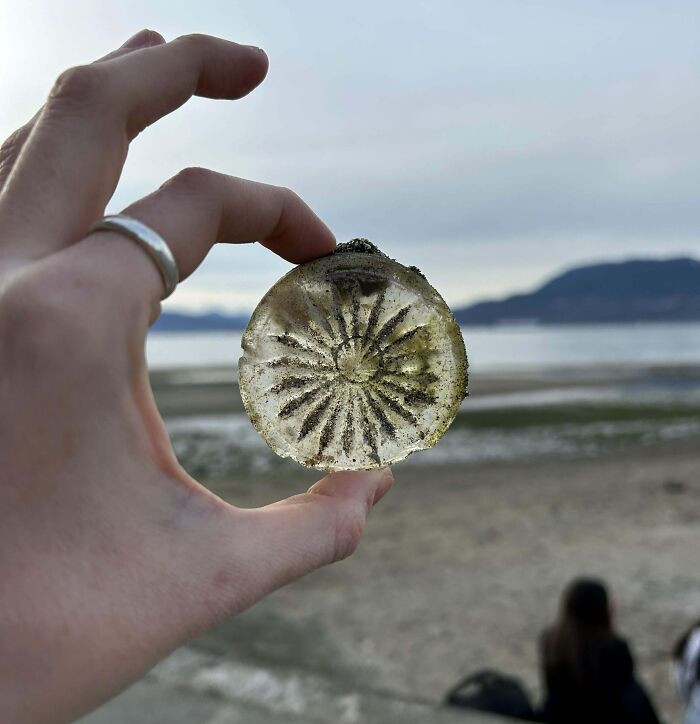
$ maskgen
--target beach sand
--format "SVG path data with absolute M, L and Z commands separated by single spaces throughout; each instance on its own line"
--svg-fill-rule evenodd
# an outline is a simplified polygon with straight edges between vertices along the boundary
M 680 708 L 669 678 L 669 650 L 674 639 L 700 611 L 700 587 L 697 550 L 700 525 L 700 455 L 694 442 L 685 441 L 635 453 L 597 459 L 425 469 L 396 466 L 397 485 L 370 516 L 363 542 L 354 556 L 291 585 L 204 637 L 205 645 L 224 648 L 240 657 L 329 671 L 354 684 L 387 690 L 400 697 L 437 701 L 454 681 L 478 668 L 490 667 L 521 677 L 535 697 L 538 693 L 536 639 L 540 630 L 554 619 L 561 588 L 576 574 L 602 575 L 613 591 L 619 629 L 635 651 L 641 677 L 669 721 L 678 720 Z M 240 506 L 260 505 L 303 490 L 315 479 L 314 473 L 300 470 L 298 475 L 268 476 L 216 484 L 215 491 Z
M 384 692 L 397 700 L 435 702 L 463 675 L 487 667 L 521 677 L 535 699 L 540 696 L 536 644 L 539 632 L 555 618 L 561 590 L 572 577 L 583 574 L 604 577 L 613 592 L 618 626 L 636 655 L 640 674 L 667 721 L 679 721 L 680 705 L 671 684 L 669 649 L 685 627 L 700 615 L 700 574 L 698 562 L 700 535 L 700 438 L 695 437 L 614 451 L 595 457 L 549 458 L 430 467 L 406 464 L 395 466 L 396 486 L 371 514 L 361 546 L 354 556 L 291 584 L 195 642 L 196 647 L 264 667 L 282 667 L 320 673 L 359 690 Z M 155 395 L 165 416 L 241 411 L 240 397 L 228 371 L 202 370 L 188 373 L 162 372 L 154 376 Z M 627 369 L 484 376 L 472 380 L 472 392 L 481 395 L 654 379 L 697 379 L 697 370 Z M 320 475 L 288 464 L 277 470 L 208 482 L 213 491 L 241 507 L 261 505 L 305 490 Z

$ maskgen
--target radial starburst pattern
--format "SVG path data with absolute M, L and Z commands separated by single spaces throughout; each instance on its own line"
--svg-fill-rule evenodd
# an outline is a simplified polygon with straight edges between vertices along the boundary
M 400 460 L 412 451 L 431 446 L 449 426 L 466 391 L 466 358 L 460 332 L 444 302 L 421 276 L 379 253 L 338 253 L 297 268 L 274 286 L 255 311 L 243 340 L 245 354 L 240 363 L 241 392 L 251 419 L 273 449 L 310 467 L 329 469 L 375 468 Z

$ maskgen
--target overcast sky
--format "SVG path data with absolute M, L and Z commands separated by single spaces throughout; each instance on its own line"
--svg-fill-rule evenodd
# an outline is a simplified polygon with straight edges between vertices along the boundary
M 271 59 L 267 81 L 241 102 L 196 99 L 140 136 L 133 145 L 121 183 L 108 210 L 114 213 L 187 165 L 195 165 L 294 188 L 331 227 L 340 241 L 364 235 L 400 261 L 420 266 L 451 305 L 528 289 L 567 266 L 596 260 L 700 254 L 700 3 L 695 0 L 518 0 L 401 2 L 356 0 L 352 2 L 256 0 L 245 2 L 97 0 L 53 2 L 0 3 L 0 135 L 4 136 L 31 116 L 61 69 L 99 57 L 145 26 L 171 38 L 186 32 L 204 32 L 263 47 Z M 168 307 L 250 309 L 289 265 L 257 246 L 217 248 L 200 270 L 168 301 Z

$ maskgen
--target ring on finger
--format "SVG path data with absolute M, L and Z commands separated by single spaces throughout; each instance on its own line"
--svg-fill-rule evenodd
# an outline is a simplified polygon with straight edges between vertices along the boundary
M 103 230 L 114 231 L 126 236 L 139 244 L 148 254 L 154 262 L 160 273 L 164 283 L 165 289 L 161 301 L 170 296 L 175 289 L 179 281 L 179 273 L 176 261 L 170 248 L 163 238 L 147 225 L 131 217 L 121 214 L 106 216 L 100 219 L 90 228 L 89 233 Z

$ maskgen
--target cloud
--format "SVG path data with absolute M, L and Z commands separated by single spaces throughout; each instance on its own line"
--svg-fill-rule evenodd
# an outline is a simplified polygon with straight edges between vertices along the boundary
M 150 191 L 184 166 L 197 165 L 294 188 L 316 209 L 341 239 L 367 235 L 397 258 L 420 265 L 449 301 L 456 303 L 530 287 L 565 266 L 588 260 L 645 255 L 700 254 L 700 143 L 700 49 L 696 36 L 700 7 L 692 0 L 665 3 L 591 0 L 565 3 L 550 1 L 372 3 L 361 0 L 349 5 L 312 2 L 296 5 L 270 1 L 203 4 L 195 10 L 156 1 L 144 6 L 131 0 L 117 10 L 104 1 L 70 6 L 62 17 L 14 7 L 14 21 L 0 30 L 0 42 L 16 61 L 0 77 L 10 102 L 0 113 L 0 126 L 8 131 L 23 120 L 57 73 L 83 54 L 98 55 L 144 25 L 171 35 L 194 30 L 217 33 L 265 46 L 272 61 L 269 77 L 257 92 L 237 103 L 196 99 L 136 139 L 111 211 Z M 288 266 L 259 248 L 219 249 L 172 298 L 172 306 L 251 306 Z M 38 39 L 32 47 L 16 43 L 13 36 L 24 26 Z M 94 29 L 77 45 L 73 33 L 54 31 L 56 26 Z M 94 22 L 100 12 L 109 14 L 111 25 Z

